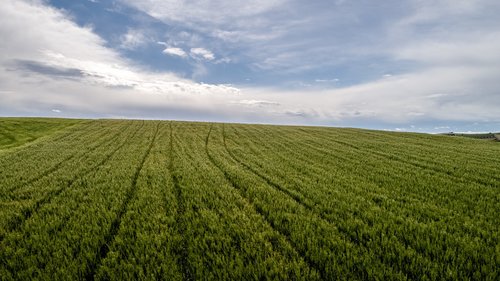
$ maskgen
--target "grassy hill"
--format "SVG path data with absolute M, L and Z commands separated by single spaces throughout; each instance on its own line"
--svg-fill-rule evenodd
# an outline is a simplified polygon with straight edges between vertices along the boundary
M 83 122 L 82 120 L 70 119 L 32 118 L 0 118 L 0 151 L 6 149 L 19 146 L 34 141 L 43 136 L 50 135 L 58 131 L 78 123 Z
M 0 275 L 2 280 L 128 280 L 132 279 L 207 280 L 347 280 L 439 279 L 446 280 L 498 280 L 500 272 L 500 157 L 500 143 L 444 136 L 351 129 L 156 121 L 93 120 L 70 126 L 36 141 L 0 154 Z M 18 127 L 17 134 L 28 134 Z M 65 125 L 66 120 L 51 120 Z

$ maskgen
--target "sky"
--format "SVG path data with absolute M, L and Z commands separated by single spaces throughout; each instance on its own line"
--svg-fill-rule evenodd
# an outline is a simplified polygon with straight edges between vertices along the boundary
M 0 6 L 0 116 L 35 116 L 89 118 L 127 118 L 352 127 L 386 130 L 426 132 L 500 132 L 500 0 L 327 0 L 309 1 L 287 0 L 256 0 L 252 1 L 198 0 L 6 0 Z

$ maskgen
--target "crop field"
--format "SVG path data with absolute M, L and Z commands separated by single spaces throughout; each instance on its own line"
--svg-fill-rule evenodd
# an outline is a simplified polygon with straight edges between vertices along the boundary
M 0 118 L 0 150 L 19 146 L 26 143 L 34 141 L 41 137 L 52 134 L 57 131 L 82 122 L 82 120 L 66 119 L 33 118 Z
M 0 147 L 0 280 L 500 280 L 500 143 L 435 135 L 385 132 L 355 129 L 132 120 L 50 120 L 50 129 L 37 130 L 36 119 L 16 120 L 17 124 L 7 131 L 9 119 L 0 119 L 0 135 L 23 138 L 34 131 L 38 131 L 36 141 L 11 142 Z

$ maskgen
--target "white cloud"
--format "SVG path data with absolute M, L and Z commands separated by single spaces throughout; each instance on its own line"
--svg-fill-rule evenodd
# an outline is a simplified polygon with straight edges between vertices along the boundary
M 404 40 L 408 43 L 402 44 L 393 51 L 394 58 L 400 60 L 411 60 L 429 66 L 433 66 L 437 65 L 442 66 L 468 67 L 483 66 L 491 66 L 500 65 L 500 53 L 496 50 L 500 50 L 500 29 L 496 28 L 482 28 L 481 32 L 459 33 L 450 32 L 446 35 L 442 34 L 431 34 L 426 38 L 418 38 L 418 40 Z
M 396 5 L 390 1 L 373 5 L 367 0 L 347 4 L 343 1 L 318 1 L 313 4 L 290 0 L 258 1 L 208 1 L 200 0 L 188 1 L 176 0 L 172 1 L 150 0 L 120 0 L 170 25 L 176 25 L 220 40 L 219 45 L 227 49 L 237 49 L 247 58 L 251 58 L 253 66 L 260 70 L 293 73 L 299 73 L 322 67 L 347 66 L 358 63 L 363 60 L 386 58 L 396 64 L 401 60 L 412 60 L 418 56 L 433 58 L 433 47 L 437 48 L 440 60 L 445 59 L 448 54 L 460 53 L 462 44 L 455 46 L 456 42 L 473 42 L 470 33 L 480 38 L 484 35 L 498 36 L 493 32 L 500 23 L 497 16 L 500 6 L 500 2 L 493 0 L 410 0 Z M 488 44 L 482 49 L 482 54 L 491 54 L 496 47 Z M 422 44 L 430 48 L 421 49 Z
M 179 34 L 173 35 L 168 38 L 168 42 L 163 42 L 161 41 L 157 43 L 166 47 L 163 51 L 163 53 L 170 55 L 186 58 L 189 56 L 195 60 L 204 61 L 204 60 L 209 61 L 215 60 L 215 56 L 213 52 L 205 48 L 197 47 L 190 48 L 188 53 L 182 48 L 173 46 L 191 46 L 202 41 L 199 37 L 187 32 L 180 32 Z M 216 61 L 215 63 L 226 63 L 232 61 L 228 58 L 223 58 Z
M 187 54 L 183 49 L 175 47 L 168 47 L 163 50 L 163 53 L 170 55 L 182 57 L 184 58 L 187 57 Z
M 500 10 L 500 2 L 493 0 L 412 0 L 396 6 L 389 2 L 367 8 L 366 1 L 347 5 L 340 0 L 334 8 L 327 1 L 312 6 L 290 1 L 271 1 L 251 11 L 246 9 L 256 2 L 215 2 L 214 6 L 209 6 L 212 2 L 197 1 L 191 2 L 145 0 L 130 4 L 168 23 L 183 23 L 202 33 L 211 35 L 232 46 L 243 45 L 244 55 L 254 59 L 251 63 L 260 71 L 287 73 L 301 73 L 322 68 L 330 69 L 336 66 L 348 67 L 354 65 L 368 68 L 385 59 L 376 80 L 362 82 L 349 87 L 322 90 L 312 89 L 298 92 L 272 88 L 243 88 L 242 106 L 259 105 L 258 101 L 275 101 L 280 107 L 254 107 L 267 116 L 285 118 L 292 116 L 313 122 L 343 122 L 347 120 L 365 120 L 398 124 L 404 124 L 415 121 L 444 120 L 460 122 L 500 122 L 500 97 L 498 93 L 500 82 L 495 76 L 500 72 L 500 19 L 497 15 Z M 333 79 L 315 79 L 317 83 L 338 82 Z M 307 17 L 305 11 L 314 8 L 314 16 Z M 373 13 L 383 13 L 383 18 L 373 19 Z M 242 5 L 243 9 L 231 9 L 232 5 Z M 223 10 L 219 5 L 228 5 Z
M 315 79 L 315 82 L 320 83 L 326 83 L 339 82 L 339 79 L 335 78 L 333 79 Z
M 237 101 L 232 103 L 234 103 L 249 106 L 253 107 L 272 106 L 278 106 L 280 105 L 278 102 L 265 100 L 241 100 Z
M 442 120 L 448 122 L 500 122 L 500 97 L 497 93 L 500 83 L 495 74 L 500 72 L 500 67 L 487 69 L 480 68 L 476 69 L 447 67 L 427 69 L 410 74 L 400 75 L 394 75 L 389 79 L 382 78 L 372 82 L 337 89 L 288 91 L 271 88 L 248 88 L 242 89 L 243 93 L 257 100 L 263 99 L 272 100 L 280 104 L 279 108 L 272 108 L 273 114 L 302 116 L 304 120 L 313 123 L 318 122 L 338 124 L 359 120 L 360 124 L 371 122 L 401 124 Z
M 497 9 L 499 5 L 498 1 L 492 0 L 411 0 L 410 3 L 413 13 L 402 20 L 400 23 L 413 26 L 438 22 L 444 19 L 450 23 L 450 19 L 454 20 L 458 20 L 466 18 L 470 16 L 474 16 L 482 14 L 486 14 L 485 12 Z
M 190 32 L 184 31 L 180 31 L 182 32 L 173 33 L 169 33 L 166 35 L 167 39 L 167 44 L 171 46 L 178 46 L 193 47 L 198 46 L 201 44 L 203 44 L 203 40 L 201 36 L 197 34 Z
M 103 116 L 116 115 L 147 114 L 153 107 L 164 113 L 166 109 L 174 109 L 181 116 L 186 112 L 198 112 L 205 115 L 216 111 L 217 105 L 226 103 L 227 99 L 233 98 L 239 94 L 239 90 L 233 87 L 202 84 L 181 78 L 174 74 L 165 72 L 149 72 L 123 58 L 116 52 L 106 47 L 104 41 L 87 28 L 79 27 L 60 11 L 49 7 L 38 1 L 16 1 L 4 2 L 0 7 L 0 36 L 4 42 L 0 46 L 0 84 L 2 88 L 0 92 L 0 112 L 7 114 L 11 113 L 28 114 L 51 111 L 56 106 L 64 107 L 65 114 L 81 114 Z
M 41 114 L 62 108 L 67 115 L 147 117 L 212 120 L 342 125 L 346 122 L 375 122 L 396 124 L 390 127 L 406 128 L 408 124 L 420 121 L 445 120 L 438 124 L 457 122 L 500 122 L 500 98 L 498 94 L 500 66 L 500 33 L 495 25 L 489 26 L 466 20 L 484 12 L 478 3 L 466 4 L 455 12 L 446 12 L 444 1 L 439 1 L 439 11 L 452 17 L 449 23 L 442 23 L 431 9 L 418 9 L 410 15 L 375 32 L 381 41 L 352 41 L 340 36 L 333 41 L 326 41 L 328 46 L 314 36 L 295 40 L 294 34 L 307 34 L 317 26 L 328 26 L 330 18 L 355 25 L 357 16 L 347 13 L 344 17 L 326 17 L 334 12 L 322 11 L 315 21 L 289 19 L 294 23 L 284 24 L 283 13 L 278 15 L 278 27 L 265 32 L 283 1 L 263 1 L 263 7 L 256 6 L 260 2 L 224 1 L 209 2 L 159 1 L 136 1 L 130 3 L 167 22 L 181 22 L 192 17 L 198 31 L 209 30 L 207 37 L 216 34 L 226 42 L 245 42 L 250 50 L 244 55 L 251 54 L 256 58 L 252 63 L 270 71 L 282 70 L 295 73 L 333 62 L 378 63 L 361 59 L 373 53 L 392 61 L 397 68 L 399 61 L 410 62 L 418 66 L 405 71 L 392 70 L 389 66 L 375 76 L 381 78 L 348 87 L 324 89 L 311 88 L 300 91 L 290 91 L 274 88 L 237 88 L 232 86 L 200 84 L 167 72 L 151 72 L 122 57 L 88 28 L 79 27 L 63 12 L 44 5 L 42 1 L 28 1 L 12 0 L 0 5 L 0 101 L 0 112 L 7 114 L 14 111 L 20 114 Z M 205 61 L 222 62 L 224 53 L 195 34 L 182 31 L 162 43 L 165 54 L 194 58 L 195 76 L 203 77 L 207 71 Z M 135 48 L 142 44 L 140 29 L 132 29 L 123 36 L 124 46 Z M 453 17 L 464 17 L 467 33 L 456 29 L 460 22 Z M 336 79 L 319 79 L 314 82 L 335 85 Z M 338 75 L 336 70 L 322 76 Z M 348 26 L 341 24 L 336 32 Z M 383 77 L 384 73 L 391 73 L 392 77 Z M 287 36 L 291 41 L 279 41 Z M 475 28 L 481 32 L 469 32 Z M 215 13 L 212 18 L 206 13 Z
M 123 0 L 123 2 L 142 10 L 155 17 L 167 21 L 171 21 L 189 23 L 196 23 L 197 25 L 210 24 L 224 25 L 228 23 L 233 23 L 243 18 L 247 18 L 267 12 L 278 7 L 287 0 L 260 0 L 250 1 L 236 0 L 232 1 L 218 0 L 211 1 L 197 0 L 192 1 L 174 0 L 167 1 L 157 0 Z
M 202 59 L 210 61 L 215 59 L 215 55 L 210 51 L 204 48 L 191 48 L 190 51 L 190 56 L 196 59 Z
M 303 21 L 292 19 L 284 15 L 291 9 L 283 9 L 289 4 L 289 0 L 226 1 L 222 0 L 208 1 L 201 0 L 189 1 L 175 0 L 171 1 L 149 0 L 134 1 L 130 0 L 119 0 L 121 2 L 136 8 L 165 23 L 183 31 L 175 33 L 169 32 L 165 41 L 172 46 L 180 46 L 197 49 L 201 46 L 213 50 L 239 48 L 246 48 L 250 56 L 261 60 L 263 56 L 268 56 L 268 52 L 275 54 L 274 50 L 264 51 L 270 48 L 261 45 L 277 39 L 288 33 L 296 34 L 302 30 L 291 30 Z M 215 55 L 206 54 L 202 58 L 206 60 L 215 60 Z M 217 63 L 227 62 L 227 60 L 222 60 Z M 201 58 L 195 54 L 195 58 Z
M 219 59 L 214 62 L 216 64 L 226 63 L 230 63 L 234 61 L 230 58 L 226 57 Z
M 146 31 L 142 30 L 132 29 L 128 29 L 127 33 L 123 34 L 120 38 L 121 44 L 120 42 L 120 47 L 124 49 L 126 49 L 133 50 L 144 46 L 150 42 L 153 41 L 145 35 Z

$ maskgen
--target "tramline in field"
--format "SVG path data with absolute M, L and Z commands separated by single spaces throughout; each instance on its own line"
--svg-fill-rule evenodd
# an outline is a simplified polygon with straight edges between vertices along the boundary
M 140 279 L 193 280 L 197 279 L 234 280 L 264 279 L 277 280 L 417 280 L 498 280 L 500 273 L 500 157 L 500 143 L 456 137 L 350 129 L 135 120 L 63 120 L 22 119 L 0 119 L 0 137 L 0 280 L 119 280 Z M 34 136 L 28 134 L 34 128 L 39 128 Z

